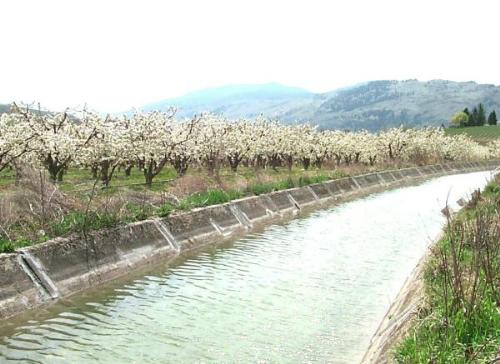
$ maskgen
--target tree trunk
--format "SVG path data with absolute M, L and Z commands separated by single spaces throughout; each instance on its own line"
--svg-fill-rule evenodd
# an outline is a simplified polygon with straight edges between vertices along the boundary
M 130 177 L 131 175 L 131 171 L 133 167 L 133 164 L 130 164 L 126 166 L 125 171 L 125 175 L 126 177 Z
M 302 158 L 302 164 L 305 170 L 308 170 L 310 166 L 311 159 L 309 158 Z
M 69 159 L 62 163 L 56 159 L 53 159 L 51 155 L 48 155 L 44 162 L 44 164 L 47 169 L 49 173 L 51 182 L 55 183 L 58 182 L 62 182 L 64 173 L 64 170 L 66 165 L 69 161 Z
M 102 185 L 107 188 L 108 187 L 110 182 L 109 169 L 110 165 L 109 161 L 104 161 L 102 162 L 101 163 L 101 172 L 100 174 Z
M 145 178 L 145 183 L 148 188 L 151 188 L 154 176 L 154 169 L 153 162 L 150 162 L 147 167 L 147 169 L 145 165 L 143 170 Z
M 65 170 L 66 169 L 62 168 L 58 171 L 57 176 L 57 180 L 58 182 L 62 182 L 63 180 L 63 176 L 65 172 Z
M 355 161 L 353 162 L 358 163 L 361 155 L 360 151 L 359 153 L 358 151 L 355 155 Z
M 237 170 L 238 166 L 241 161 L 242 158 L 237 155 L 238 154 L 234 154 L 227 157 L 229 162 L 230 166 L 232 172 L 237 172 Z
M 173 162 L 172 164 L 178 175 L 180 177 L 184 176 L 186 174 L 189 164 L 189 158 L 185 157 L 176 157 Z
M 59 171 L 53 166 L 52 166 L 48 168 L 49 173 L 51 182 L 55 183 L 57 182 L 58 174 Z
M 216 163 L 215 159 L 211 158 L 209 160 L 208 158 L 206 165 L 207 163 L 207 171 L 209 176 L 212 177 L 214 176 L 216 167 Z
M 277 171 L 277 167 L 278 167 L 280 163 L 279 158 L 278 156 L 273 156 L 270 160 L 270 162 L 271 166 L 274 171 Z

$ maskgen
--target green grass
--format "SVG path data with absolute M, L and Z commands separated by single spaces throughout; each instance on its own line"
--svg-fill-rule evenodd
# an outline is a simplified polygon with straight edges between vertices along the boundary
M 255 183 L 248 186 L 247 191 L 248 192 L 254 195 L 258 195 L 292 188 L 297 187 L 301 187 L 309 185 L 323 182 L 328 180 L 333 179 L 341 178 L 345 176 L 342 172 L 336 172 L 329 175 L 320 174 L 312 176 L 300 176 L 297 178 L 289 177 L 280 181 L 264 183 Z
M 14 252 L 16 247 L 14 243 L 8 240 L 2 240 L 4 239 L 0 240 L 0 253 L 10 253 Z
M 245 192 L 233 190 L 212 189 L 205 192 L 198 192 L 188 196 L 175 205 L 169 202 L 162 205 L 155 213 L 161 217 L 166 217 L 176 210 L 190 210 L 194 208 L 204 207 L 214 205 L 225 203 L 248 195 L 259 195 L 271 192 L 323 182 L 337 176 L 318 175 L 310 177 L 302 176 L 295 180 L 291 177 L 276 182 L 258 183 L 250 184 Z M 343 174 L 339 173 L 339 176 Z
M 33 242 L 29 240 L 25 239 L 20 239 L 13 241 L 11 241 L 6 239 L 0 238 L 0 253 L 11 253 L 15 251 L 16 249 L 28 246 L 33 245 Z
M 170 203 L 165 203 L 159 208 L 157 212 L 158 216 L 162 217 L 166 217 L 170 215 L 175 209 L 176 208 L 175 205 L 174 205 Z
M 75 233 L 79 234 L 114 227 L 123 224 L 144 220 L 156 214 L 158 210 L 149 205 L 140 205 L 132 203 L 128 203 L 120 214 L 101 211 L 89 211 L 87 214 L 82 211 L 75 211 L 67 213 L 63 217 L 47 222 L 44 229 L 41 224 L 33 225 L 18 224 L 15 229 L 16 238 L 12 240 L 0 236 L 0 253 L 5 253 L 12 252 L 16 249 L 44 242 L 50 239 L 58 237 L 63 237 Z M 34 230 L 39 231 L 44 231 L 44 234 L 40 235 L 33 233 Z
M 259 195 L 272 192 L 291 188 L 295 187 L 293 179 L 289 177 L 289 178 L 280 181 L 274 182 L 260 183 L 256 183 L 249 185 L 247 189 L 249 193 L 255 195 Z
M 200 192 L 190 195 L 181 201 L 177 209 L 184 210 L 189 210 L 195 208 L 204 207 L 228 202 L 232 200 L 240 198 L 244 196 L 241 192 L 232 190 L 226 191 L 219 189 L 215 189 L 204 192 Z
M 6 169 L 1 172 L 0 173 L 0 191 L 1 189 L 5 189 L 7 188 L 15 183 L 15 175 L 14 171 L 7 169 Z
M 448 128 L 445 130 L 446 134 L 451 136 L 463 134 L 470 136 L 474 140 L 480 143 L 484 144 L 494 140 L 500 138 L 500 125 L 495 126 L 491 126 L 487 125 L 487 126 L 466 127 L 460 128 Z
M 125 222 L 131 222 L 140 221 L 144 220 L 148 218 L 156 212 L 154 207 L 148 204 L 144 204 L 128 203 L 126 206 L 126 211 L 127 211 L 124 223 Z
M 121 222 L 117 215 L 105 212 L 89 211 L 88 215 L 83 212 L 77 211 L 65 215 L 63 219 L 53 222 L 47 230 L 47 235 L 50 237 L 64 236 L 74 232 L 92 231 L 116 226 Z
M 175 205 L 169 202 L 162 205 L 156 212 L 157 215 L 161 217 L 166 217 L 176 210 L 189 210 L 196 208 L 210 206 L 225 203 L 235 199 L 241 198 L 245 195 L 241 192 L 233 190 L 226 191 L 219 189 L 212 190 L 209 190 L 205 192 L 199 192 L 188 196 L 180 201 L 178 205 Z
M 325 175 L 311 176 L 313 177 L 302 176 L 295 180 L 290 177 L 276 182 L 260 183 L 256 183 L 249 185 L 245 193 L 237 190 L 230 190 L 226 191 L 221 189 L 214 189 L 203 192 L 199 192 L 188 196 L 175 205 L 169 202 L 162 205 L 155 213 L 161 217 L 166 217 L 176 210 L 189 210 L 195 208 L 203 207 L 225 203 L 248 195 L 259 195 L 271 192 L 323 182 L 332 178 Z
M 63 181 L 60 185 L 61 190 L 67 192 L 78 190 L 92 189 L 95 181 L 92 176 L 89 170 L 74 168 L 70 168 L 63 178 Z M 144 186 L 145 181 L 142 171 L 136 168 L 132 168 L 130 176 L 125 176 L 124 171 L 116 171 L 111 181 L 111 189 L 121 186 L 127 186 L 137 190 L 143 190 L 147 187 Z M 162 184 L 163 181 L 169 181 L 175 179 L 177 176 L 176 170 L 170 167 L 165 167 L 154 180 L 152 190 L 157 190 L 162 189 L 163 185 Z

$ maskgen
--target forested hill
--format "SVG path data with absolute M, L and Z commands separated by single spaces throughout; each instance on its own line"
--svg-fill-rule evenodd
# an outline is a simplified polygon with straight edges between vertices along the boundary
M 413 80 L 400 81 L 384 80 L 370 82 L 330 92 L 315 94 L 302 89 L 292 88 L 277 84 L 230 86 L 199 91 L 177 98 L 146 105 L 143 109 L 148 110 L 158 109 L 163 110 L 171 106 L 178 106 L 179 115 L 189 117 L 196 113 L 207 111 L 221 113 L 230 118 L 247 117 L 254 117 L 260 114 L 270 117 L 276 117 L 289 122 L 311 122 L 323 128 L 334 129 L 360 129 L 377 130 L 403 124 L 408 126 L 447 125 L 452 115 L 466 107 L 470 108 L 482 102 L 487 110 L 500 109 L 500 87 L 487 84 L 478 84 L 474 82 L 458 82 L 442 80 L 424 82 Z
M 454 113 L 467 107 L 471 108 L 482 102 L 487 110 L 500 109 L 500 87 L 496 86 L 471 82 L 460 83 L 451 81 L 437 80 L 426 82 L 420 82 L 416 80 L 406 81 L 375 81 L 349 89 L 322 95 L 324 99 L 320 106 L 313 111 L 311 117 L 321 125 L 327 128 L 335 127 L 354 129 L 364 128 L 372 130 L 403 124 L 413 126 L 419 126 L 447 124 Z M 294 117 L 296 111 L 292 110 L 287 116 Z

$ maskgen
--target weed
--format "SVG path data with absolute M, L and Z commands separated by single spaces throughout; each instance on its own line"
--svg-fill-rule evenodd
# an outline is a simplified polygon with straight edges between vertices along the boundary
M 158 209 L 157 214 L 161 217 L 166 217 L 168 216 L 174 211 L 175 207 L 173 204 L 169 203 L 165 203 Z
M 255 183 L 257 184 L 253 184 L 248 187 L 248 191 L 255 195 L 259 195 L 267 193 L 274 191 L 276 187 L 276 183 Z
M 181 201 L 178 207 L 181 210 L 188 210 L 193 208 L 202 207 L 225 203 L 235 199 L 243 197 L 243 195 L 241 192 L 232 190 L 228 191 L 225 191 L 221 189 L 213 189 L 205 192 L 201 192 L 193 194 L 187 197 Z
M 127 204 L 126 205 L 127 215 L 125 219 L 129 222 L 141 221 L 146 219 L 153 214 L 153 208 L 149 205 L 133 203 L 129 203 Z
M 11 253 L 15 251 L 15 247 L 14 243 L 8 240 L 0 240 L 0 253 Z
M 87 215 L 82 212 L 78 211 L 76 212 L 72 212 L 66 215 L 61 219 L 52 224 L 49 229 L 48 234 L 53 237 L 62 236 L 75 232 L 81 232 L 85 230 L 97 230 L 105 228 L 113 227 L 119 224 L 120 220 L 116 214 L 105 212 L 90 211 Z
M 5 239 L 0 239 L 0 253 L 10 253 L 14 252 L 17 248 L 20 248 L 28 246 L 33 245 L 33 241 L 23 238 L 15 241 L 13 241 Z

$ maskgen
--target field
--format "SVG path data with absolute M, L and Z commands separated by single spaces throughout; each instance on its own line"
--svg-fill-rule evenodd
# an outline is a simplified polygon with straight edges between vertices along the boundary
M 485 144 L 492 141 L 496 139 L 500 139 L 500 126 L 479 126 L 475 127 L 455 128 L 446 128 L 446 134 L 451 136 L 463 134 L 470 136 L 474 140 L 481 144 Z
M 388 166 L 380 165 L 376 167 L 369 168 L 363 165 L 355 165 L 347 167 L 335 168 L 326 164 L 322 169 L 312 168 L 306 171 L 298 166 L 294 166 L 290 171 L 285 167 L 258 169 L 242 166 L 235 173 L 228 168 L 221 168 L 218 174 L 211 176 L 202 168 L 198 167 L 190 168 L 184 177 L 179 177 L 173 167 L 165 167 L 155 179 L 150 189 L 145 185 L 143 172 L 136 168 L 131 169 L 130 176 L 126 176 L 123 170 L 118 170 L 108 188 L 103 189 L 100 183 L 97 184 L 96 193 L 116 194 L 120 191 L 132 190 L 139 192 L 173 193 L 179 197 L 204 190 L 218 188 L 226 190 L 239 190 L 244 193 L 254 186 L 260 184 L 275 183 L 292 178 L 298 184 L 300 179 L 332 179 L 370 170 L 378 170 L 388 168 Z M 62 182 L 57 183 L 58 188 L 63 192 L 69 195 L 76 196 L 86 195 L 92 191 L 95 181 L 89 170 L 74 168 L 69 168 Z M 15 187 L 15 174 L 13 170 L 5 170 L 0 173 L 0 194 L 8 191 Z

